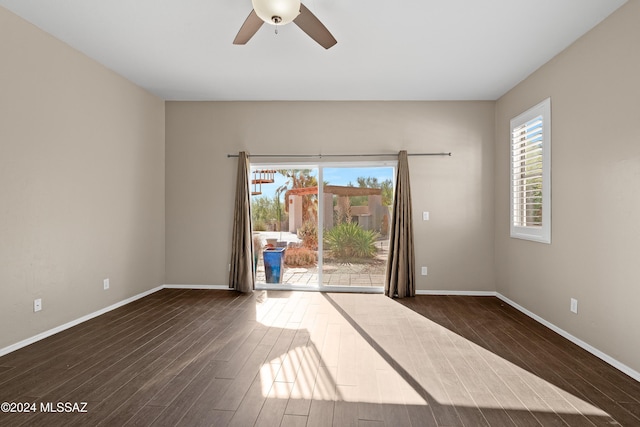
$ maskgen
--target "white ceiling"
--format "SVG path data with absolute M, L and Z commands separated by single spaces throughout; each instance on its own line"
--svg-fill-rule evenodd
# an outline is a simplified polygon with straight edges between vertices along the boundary
M 249 0 L 1 0 L 1 5 L 163 99 L 172 100 L 495 100 L 622 5 L 627 0 L 397 0 L 307 0 L 302 2 L 325 24 L 339 43 L 326 51 L 293 24 L 281 27 L 277 36 L 273 27 L 265 24 L 245 46 L 232 45 L 233 39 L 252 8 Z

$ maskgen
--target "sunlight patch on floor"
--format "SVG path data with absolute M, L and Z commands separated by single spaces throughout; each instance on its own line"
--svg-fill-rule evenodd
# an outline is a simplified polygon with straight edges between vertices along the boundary
M 332 294 L 328 298 L 319 293 L 292 294 L 289 298 L 272 298 L 268 297 L 256 307 L 257 320 L 266 326 L 308 332 L 308 340 L 300 345 L 291 345 L 287 351 L 264 363 L 260 371 L 263 397 L 282 399 L 322 400 L 397 405 L 438 405 L 562 414 L 584 414 L 609 418 L 607 413 L 543 379 L 381 295 L 351 294 Z M 301 311 L 300 304 L 305 304 L 306 313 L 294 322 L 290 320 L 296 310 Z M 382 323 L 369 314 L 385 313 L 387 323 Z M 335 308 L 336 302 L 344 313 Z M 402 328 L 397 325 L 411 325 Z

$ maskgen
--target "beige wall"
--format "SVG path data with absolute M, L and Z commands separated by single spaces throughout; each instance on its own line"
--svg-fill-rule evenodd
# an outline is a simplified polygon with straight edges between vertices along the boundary
M 194 284 L 227 284 L 236 160 L 226 158 L 226 153 L 345 153 L 453 151 L 453 158 L 410 158 L 414 212 L 417 266 L 428 265 L 429 277 L 417 276 L 419 290 L 497 291 L 540 316 L 636 370 L 640 370 L 640 311 L 634 307 L 640 296 L 635 265 L 640 257 L 640 145 L 634 128 L 640 116 L 640 61 L 636 44 L 640 38 L 640 2 L 632 1 L 496 102 L 170 102 L 166 104 L 0 7 L 0 291 L 0 344 L 2 348 L 165 283 Z M 553 136 L 553 244 L 546 245 L 509 238 L 508 193 L 508 120 L 548 96 L 552 98 Z M 579 315 L 569 313 L 570 297 L 579 299 Z M 43 311 L 33 314 L 33 298 L 43 298 Z M 111 278 L 111 290 L 102 291 L 102 279 Z M 420 221 L 423 209 L 431 212 L 431 222 Z
M 410 157 L 417 266 L 429 266 L 429 276 L 417 276 L 417 289 L 494 291 L 493 258 L 493 192 L 494 102 L 167 102 L 166 107 L 166 195 L 167 283 L 227 285 L 237 160 L 227 158 L 226 154 L 246 150 L 253 153 L 347 154 L 393 152 L 404 149 L 414 153 L 452 151 L 453 157 Z M 423 210 L 431 212 L 431 220 L 425 223 L 421 220 Z
M 0 187 L 0 349 L 160 285 L 164 283 L 164 102 L 137 87 L 4 9 L 0 9 Z M 33 313 L 34 298 L 42 298 L 43 310 Z M 103 291 L 103 278 L 111 279 L 111 290 Z
M 640 143 L 637 126 L 640 121 L 640 57 L 638 46 L 640 39 L 640 1 L 631 1 L 586 35 L 501 98 L 496 105 L 496 226 L 495 230 L 497 290 L 526 308 L 635 370 L 640 372 L 640 285 L 638 268 L 640 259 Z M 510 119 L 548 96 L 552 98 L 552 245 L 509 239 L 509 207 L 508 136 Z M 571 297 L 578 299 L 579 310 L 577 316 L 569 312 Z

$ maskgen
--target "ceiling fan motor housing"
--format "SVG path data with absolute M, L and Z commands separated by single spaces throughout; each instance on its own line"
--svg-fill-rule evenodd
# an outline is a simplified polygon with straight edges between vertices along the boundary
M 293 21 L 300 14 L 300 0 L 252 0 L 253 8 L 257 15 L 265 22 L 274 25 L 284 25 Z

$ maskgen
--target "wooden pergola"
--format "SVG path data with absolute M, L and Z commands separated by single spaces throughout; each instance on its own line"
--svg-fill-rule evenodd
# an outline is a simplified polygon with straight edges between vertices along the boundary
M 325 185 L 323 188 L 323 192 L 334 194 L 338 196 L 358 196 L 381 195 L 383 191 L 379 188 L 364 188 L 348 186 Z M 300 196 L 318 194 L 318 186 L 313 187 L 295 188 L 287 191 L 284 195 L 288 198 L 289 195 L 296 195 Z
M 377 200 L 375 206 L 381 205 L 382 188 L 366 188 L 347 186 L 325 185 L 323 189 L 325 196 L 338 196 L 338 204 L 340 205 L 346 202 L 349 206 L 348 197 L 363 196 L 367 197 L 368 201 L 366 209 L 366 216 L 364 211 L 357 215 L 367 219 L 372 215 L 369 211 L 370 201 L 369 196 L 377 196 Z M 302 212 L 301 207 L 295 199 L 300 200 L 303 196 L 314 195 L 318 195 L 318 186 L 311 187 L 296 188 L 285 191 L 285 211 L 290 214 L 290 221 L 289 228 L 292 232 L 302 225 Z M 329 202 L 324 209 L 325 226 L 332 227 L 333 223 L 333 203 Z M 377 209 L 373 208 L 374 216 Z M 290 209 L 294 209 L 294 215 Z M 359 206 L 355 208 L 363 209 Z

